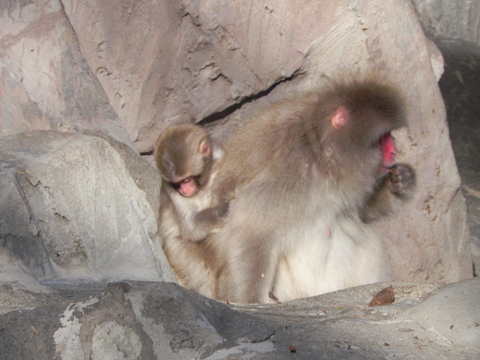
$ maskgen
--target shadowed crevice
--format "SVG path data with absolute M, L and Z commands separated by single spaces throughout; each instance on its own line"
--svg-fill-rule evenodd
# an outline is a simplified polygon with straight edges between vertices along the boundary
M 240 109 L 245 105 L 266 96 L 271 92 L 278 86 L 283 83 L 294 80 L 298 75 L 302 73 L 301 69 L 297 69 L 291 76 L 287 77 L 283 77 L 279 79 L 275 82 L 268 88 L 250 96 L 244 98 L 239 102 L 232 105 L 220 111 L 214 113 L 206 117 L 197 123 L 202 126 L 214 124 L 216 122 L 224 119 Z

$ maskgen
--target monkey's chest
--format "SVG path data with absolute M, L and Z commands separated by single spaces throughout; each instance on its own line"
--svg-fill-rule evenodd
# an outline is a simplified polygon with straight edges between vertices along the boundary
M 274 294 L 281 301 L 286 301 L 298 298 L 317 295 L 353 286 L 379 281 L 383 280 L 381 267 L 384 262 L 384 256 L 381 242 L 375 233 L 367 226 L 359 221 L 348 219 L 343 219 L 334 224 L 328 224 L 320 220 L 310 224 L 304 224 L 300 227 L 286 234 L 291 245 L 285 252 L 278 263 L 277 274 L 274 286 Z
M 192 227 L 188 230 L 194 230 L 195 226 L 194 218 L 197 213 L 202 210 L 209 207 L 210 201 L 209 193 L 204 192 L 198 194 L 194 197 L 188 198 L 177 196 L 174 200 L 173 198 L 174 205 L 178 215 L 182 218 L 182 223 L 186 226 Z

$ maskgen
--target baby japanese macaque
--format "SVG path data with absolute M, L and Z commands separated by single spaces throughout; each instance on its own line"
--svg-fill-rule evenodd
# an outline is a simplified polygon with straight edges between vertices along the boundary
M 162 133 L 155 144 L 154 154 L 157 166 L 162 178 L 160 194 L 160 211 L 158 227 L 159 234 L 165 254 L 178 278 L 181 285 L 198 292 L 206 296 L 213 297 L 213 279 L 214 273 L 211 268 L 214 258 L 213 248 L 209 250 L 204 243 L 204 239 L 223 223 L 223 218 L 228 210 L 228 203 L 212 205 L 212 185 L 215 181 L 217 170 L 217 163 L 223 154 L 220 147 L 215 145 L 205 130 L 199 126 L 189 123 L 170 126 Z

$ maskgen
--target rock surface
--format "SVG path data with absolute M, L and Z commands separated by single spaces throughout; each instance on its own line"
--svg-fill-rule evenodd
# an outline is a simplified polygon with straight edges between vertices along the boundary
M 468 219 L 472 242 L 472 254 L 476 276 L 480 276 L 480 160 L 480 123 L 479 119 L 480 109 L 480 59 L 480 46 L 474 43 L 460 39 L 454 39 L 442 37 L 438 37 L 434 39 L 444 55 L 446 66 L 445 73 L 439 83 L 446 105 L 451 140 L 462 181 L 462 190 L 467 201 Z
M 78 129 L 92 129 L 103 132 L 126 143 L 130 143 L 125 131 L 100 84 L 91 71 L 80 50 L 76 36 L 64 13 L 61 1 L 39 0 L 23 2 L 9 1 L 0 3 L 1 22 L 0 33 L 0 133 L 7 134 L 40 129 L 53 129 L 67 131 Z
M 110 139 L 110 143 L 103 137 L 77 133 L 63 133 L 52 131 L 36 131 L 0 137 L 0 144 L 0 237 L 2 244 L 21 259 L 28 267 L 31 273 L 39 279 L 66 278 L 96 278 L 158 280 L 173 280 L 156 234 L 156 224 L 160 178 L 158 172 L 127 146 Z
M 474 279 L 446 286 L 437 290 L 438 286 L 400 283 L 392 283 L 396 300 L 392 305 L 368 307 L 368 303 L 377 292 L 389 284 L 379 284 L 350 289 L 284 304 L 256 306 L 226 305 L 203 297 L 174 284 L 162 283 L 126 282 L 108 284 L 76 283 L 49 283 L 56 291 L 43 300 L 43 305 L 33 309 L 20 310 L 1 315 L 0 355 L 3 360 L 18 359 L 140 359 L 285 359 L 347 359 L 474 359 L 480 352 L 480 310 L 476 301 L 480 295 L 480 279 Z
M 428 33 L 435 36 L 441 36 L 450 38 L 461 39 L 475 42 L 480 46 L 480 3 L 476 1 L 435 0 L 413 0 L 423 26 Z

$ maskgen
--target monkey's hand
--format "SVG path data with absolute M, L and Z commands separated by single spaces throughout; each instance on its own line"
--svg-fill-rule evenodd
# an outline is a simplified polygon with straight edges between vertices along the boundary
M 410 199 L 413 195 L 416 185 L 416 177 L 414 169 L 410 165 L 404 164 L 395 164 L 390 168 L 389 177 L 389 188 L 392 194 L 403 199 Z
M 229 207 L 229 203 L 225 202 L 220 204 L 219 205 L 204 209 L 198 212 L 195 218 L 196 223 L 197 221 L 197 226 L 212 227 L 222 224 L 223 220 L 221 219 L 228 213 Z
M 364 210 L 361 214 L 362 220 L 367 223 L 374 221 L 389 214 L 400 204 L 412 198 L 413 196 L 416 185 L 416 178 L 414 169 L 410 165 L 404 164 L 396 164 L 389 168 L 389 172 L 387 176 L 382 178 L 375 193 L 372 196 L 367 203 Z
M 229 202 L 226 202 L 212 208 L 215 215 L 215 216 L 219 217 L 223 217 L 228 213 L 229 207 Z

